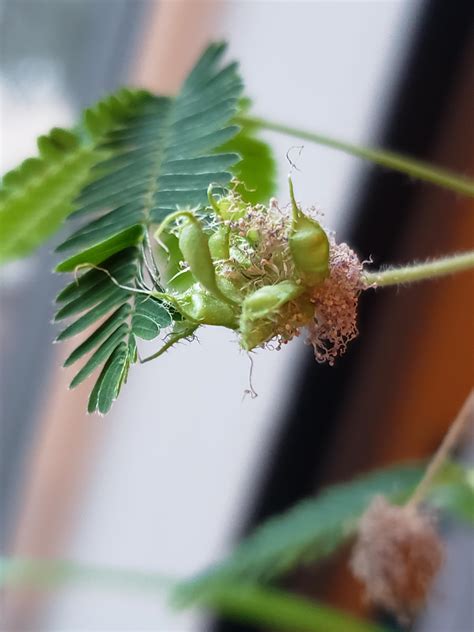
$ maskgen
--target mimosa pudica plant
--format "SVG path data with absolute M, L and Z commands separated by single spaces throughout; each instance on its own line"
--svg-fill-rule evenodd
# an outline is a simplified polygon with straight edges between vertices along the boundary
M 121 90 L 86 110 L 76 130 L 55 129 L 38 139 L 39 157 L 29 159 L 3 177 L 0 193 L 1 246 L 0 261 L 6 262 L 28 255 L 60 229 L 65 218 L 76 218 L 73 233 L 56 248 L 70 255 L 55 267 L 58 273 L 74 273 L 74 278 L 57 297 L 56 322 L 70 321 L 57 337 L 58 342 L 82 334 L 81 342 L 66 359 L 65 366 L 84 361 L 70 384 L 74 387 L 99 370 L 88 404 L 89 412 L 107 413 L 126 380 L 131 364 L 155 359 L 183 339 L 193 340 L 200 326 L 220 326 L 233 330 L 245 352 L 263 348 L 277 349 L 302 333 L 314 349 L 316 361 L 333 363 L 357 334 L 357 305 L 360 293 L 370 288 L 422 280 L 474 267 L 474 252 L 462 253 L 436 261 L 380 271 L 369 271 L 349 245 L 338 242 L 313 209 L 303 209 L 297 202 L 289 179 L 290 205 L 281 205 L 274 199 L 275 166 L 270 149 L 257 135 L 261 128 L 293 134 L 346 152 L 466 195 L 474 196 L 474 181 L 391 152 L 361 148 L 327 137 L 250 116 L 237 63 L 222 64 L 225 44 L 209 45 L 175 97 L 157 96 L 141 90 Z M 157 352 L 143 359 L 139 351 L 140 340 L 152 340 L 163 338 Z

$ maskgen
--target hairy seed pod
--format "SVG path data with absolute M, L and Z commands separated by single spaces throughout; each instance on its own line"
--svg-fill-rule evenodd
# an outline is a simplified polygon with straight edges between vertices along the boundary
M 160 236 L 159 245 L 155 250 L 156 258 L 162 283 L 168 288 L 176 292 L 183 292 L 192 286 L 196 282 L 190 270 L 183 270 L 180 265 L 184 259 L 183 254 L 180 249 L 177 236 L 167 231 L 163 231 Z
M 242 303 L 242 295 L 241 293 L 232 280 L 222 275 L 218 275 L 217 278 L 218 285 L 222 293 L 236 305 Z
M 241 337 L 240 342 L 243 349 L 249 352 L 274 337 L 274 326 L 272 322 L 268 320 L 260 320 L 254 321 L 241 318 L 239 326 L 239 329 Z
M 192 273 L 197 281 L 211 294 L 222 301 L 227 302 L 233 302 L 222 293 L 218 286 L 214 266 L 209 247 L 208 238 L 202 229 L 198 220 L 188 213 L 184 222 L 181 226 L 179 234 L 179 247 Z
M 212 259 L 216 261 L 229 259 L 230 255 L 230 245 L 229 247 L 230 230 L 228 226 L 222 225 L 217 228 L 217 229 L 209 238 L 208 244 Z
M 183 294 L 175 297 L 178 306 L 187 319 L 197 323 L 202 324 L 226 327 L 232 329 L 237 329 L 238 322 L 234 311 L 231 306 L 207 292 L 199 288 L 199 286 L 195 286 Z
M 250 320 L 256 320 L 269 317 L 279 310 L 284 304 L 298 297 L 305 290 L 302 286 L 291 280 L 287 280 L 276 284 L 262 287 L 246 297 L 243 303 L 242 312 L 243 317 Z
M 289 237 L 289 247 L 297 273 L 306 286 L 313 287 L 319 285 L 329 274 L 329 240 L 319 222 L 305 215 L 297 205 L 294 196 L 292 181 L 289 179 L 293 216 Z
M 274 285 L 262 287 L 246 297 L 243 303 L 239 327 L 241 334 L 241 344 L 244 349 L 249 350 L 263 343 L 274 335 L 274 325 L 271 320 L 285 304 L 301 295 L 304 291 L 304 287 L 290 280 L 286 280 Z

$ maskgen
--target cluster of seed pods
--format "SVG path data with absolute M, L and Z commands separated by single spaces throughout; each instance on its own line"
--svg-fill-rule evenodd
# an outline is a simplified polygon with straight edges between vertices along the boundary
M 180 210 L 166 218 L 155 235 L 158 246 L 158 261 L 162 262 L 160 276 L 170 303 L 181 315 L 180 329 L 193 331 L 200 325 L 222 326 L 237 331 L 242 348 L 249 351 L 276 339 L 279 345 L 299 334 L 302 327 L 315 325 L 315 296 L 330 276 L 330 240 L 319 222 L 314 218 L 304 213 L 295 201 L 292 182 L 290 178 L 291 215 L 280 211 L 276 203 L 254 207 L 246 204 L 234 191 L 217 199 L 209 188 L 209 206 L 200 216 L 191 210 Z

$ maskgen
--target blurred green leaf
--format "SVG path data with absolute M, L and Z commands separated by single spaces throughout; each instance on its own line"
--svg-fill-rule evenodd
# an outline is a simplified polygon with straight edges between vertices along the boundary
M 407 500 L 421 478 L 424 470 L 421 465 L 409 465 L 377 471 L 349 482 L 329 487 L 314 498 L 304 500 L 286 512 L 265 522 L 240 544 L 228 558 L 176 587 L 178 598 L 192 601 L 202 594 L 215 589 L 221 582 L 264 581 L 279 575 L 301 563 L 314 562 L 329 555 L 354 534 L 358 520 L 374 496 L 381 493 L 395 503 L 402 503 Z M 429 502 L 441 510 L 447 511 L 458 519 L 467 520 L 473 523 L 474 492 L 467 470 L 458 464 L 448 463 L 439 476 L 429 498 Z
M 257 137 L 257 131 L 249 127 L 243 126 L 241 130 L 233 139 L 221 146 L 219 150 L 225 152 L 236 152 L 242 159 L 232 167 L 233 175 L 238 182 L 236 190 L 244 200 L 252 204 L 265 203 L 274 195 L 276 187 L 276 163 L 270 146 L 265 142 Z

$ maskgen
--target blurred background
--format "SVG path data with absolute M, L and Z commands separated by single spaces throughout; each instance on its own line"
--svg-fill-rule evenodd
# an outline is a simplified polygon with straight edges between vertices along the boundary
M 228 331 L 203 330 L 199 344 L 181 345 L 158 361 L 133 370 L 118 402 L 106 418 L 84 415 L 90 380 L 74 391 L 66 390 L 71 374 L 59 367 L 70 350 L 54 346 L 53 299 L 63 280 L 53 275 L 52 243 L 32 258 L 1 269 L 0 353 L 1 371 L 0 533 L 2 554 L 70 559 L 99 565 L 129 567 L 185 577 L 217 559 L 258 522 L 332 482 L 381 465 L 427 455 L 434 450 L 468 392 L 473 374 L 473 283 L 469 274 L 414 288 L 364 296 L 360 316 L 361 336 L 335 368 L 317 366 L 309 349 L 296 341 L 281 351 L 255 354 L 252 383 L 259 397 L 248 398 L 250 363 Z M 35 137 L 53 126 L 73 126 L 82 108 L 125 83 L 165 93 L 175 92 L 206 42 L 223 38 L 229 41 L 228 58 L 238 60 L 256 114 L 358 143 L 390 147 L 465 173 L 474 172 L 474 79 L 473 10 L 470 2 L 434 0 L 313 1 L 83 0 L 1 0 L 0 5 L 0 144 L 2 173 L 35 152 Z M 327 224 L 377 265 L 438 255 L 470 247 L 474 228 L 467 200 L 368 166 L 343 154 L 305 144 L 294 178 L 298 199 L 323 210 Z M 3 631 L 159 631 L 251 630 L 246 626 L 211 620 L 207 615 L 172 613 L 160 599 L 71 586 L 45 594 L 20 594 L 2 603 Z M 460 527 L 447 524 L 448 562 L 434 601 L 414 629 L 420 632 L 468 632 L 474 628 L 470 597 L 474 575 L 473 542 Z M 329 564 L 297 573 L 288 581 L 297 590 L 362 615 L 366 608 L 341 556 Z M 279 167 L 279 198 L 288 202 L 286 152 L 299 140 L 267 133 Z

